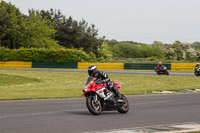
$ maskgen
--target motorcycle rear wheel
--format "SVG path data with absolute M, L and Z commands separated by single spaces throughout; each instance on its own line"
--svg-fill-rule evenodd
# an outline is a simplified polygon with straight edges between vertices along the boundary
M 129 103 L 127 99 L 124 95 L 123 96 L 121 93 L 122 99 L 126 102 L 122 104 L 124 105 L 118 107 L 118 112 L 121 113 L 127 113 L 129 109 Z
M 164 74 L 169 75 L 169 72 L 167 71 L 164 72 L 166 73 Z
M 97 102 L 94 98 L 95 97 L 87 97 L 86 100 L 86 104 L 89 111 L 94 115 L 99 115 L 100 114 L 102 110 L 102 106 L 99 98 L 97 98 Z

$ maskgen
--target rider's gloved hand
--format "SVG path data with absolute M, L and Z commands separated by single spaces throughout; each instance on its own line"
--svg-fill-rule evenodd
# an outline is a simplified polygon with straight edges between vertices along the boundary
M 94 82 L 97 84 L 102 84 L 102 80 L 99 79 Z
M 102 80 L 102 83 L 106 83 L 106 80 Z

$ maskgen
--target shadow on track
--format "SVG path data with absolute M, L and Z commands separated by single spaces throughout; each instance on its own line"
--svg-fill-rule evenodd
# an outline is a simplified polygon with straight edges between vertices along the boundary
M 69 114 L 80 115 L 86 115 L 95 116 L 93 115 L 88 111 L 67 111 L 69 112 L 65 112 Z M 115 114 L 120 115 L 120 113 L 116 111 L 104 111 L 99 115 L 117 115 Z M 124 115 L 124 114 L 123 113 L 123 115 Z M 98 115 L 97 114 L 97 116 L 98 116 Z

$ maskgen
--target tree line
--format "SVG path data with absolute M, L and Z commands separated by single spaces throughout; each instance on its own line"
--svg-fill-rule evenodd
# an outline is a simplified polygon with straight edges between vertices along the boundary
M 182 60 L 195 61 L 199 61 L 200 59 L 200 42 L 195 42 L 191 44 L 178 41 L 176 41 L 172 44 L 163 44 L 163 43 L 158 41 L 154 41 L 152 45 L 140 43 L 128 41 L 123 41 L 119 42 L 115 40 L 107 40 L 106 42 L 108 46 L 108 50 L 109 48 L 112 52 L 114 57 L 134 58 L 154 58 L 168 60 Z
M 94 24 L 89 25 L 85 20 L 78 21 L 74 20 L 71 16 L 67 18 L 66 16 L 62 14 L 60 10 L 56 10 L 52 9 L 46 11 L 44 10 L 39 11 L 39 10 L 30 9 L 27 16 L 19 11 L 20 10 L 10 3 L 6 3 L 5 1 L 1 1 L 0 4 L 0 46 L 5 47 L 11 49 L 17 49 L 21 47 L 28 48 L 58 48 L 62 47 L 67 48 L 73 48 L 82 49 L 88 53 L 92 52 L 97 55 L 98 53 L 98 49 L 101 45 L 105 37 L 98 37 L 98 30 L 96 29 Z
M 156 41 L 151 44 L 147 44 L 129 41 L 123 41 L 109 40 L 105 40 L 105 37 L 98 37 L 98 31 L 94 24 L 89 24 L 83 19 L 80 21 L 74 20 L 71 16 L 67 17 L 60 12 L 62 11 L 53 9 L 47 10 L 39 10 L 29 9 L 28 15 L 21 13 L 19 9 L 15 7 L 15 5 L 6 2 L 2 0 L 0 3 L 0 47 L 10 48 L 11 50 L 23 48 L 28 49 L 32 48 L 43 49 L 76 49 L 84 52 L 90 56 L 90 60 L 95 61 L 110 60 L 116 58 L 154 58 L 170 60 L 186 60 L 195 61 L 200 60 L 200 42 L 195 42 L 191 44 L 178 41 L 176 41 L 172 44 L 164 44 L 161 42 Z

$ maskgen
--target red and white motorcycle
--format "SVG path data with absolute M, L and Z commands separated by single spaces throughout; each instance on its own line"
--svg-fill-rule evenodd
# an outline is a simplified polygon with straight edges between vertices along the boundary
M 154 71 L 158 74 L 156 75 L 166 74 L 164 75 L 169 75 L 169 72 L 167 71 L 167 67 L 164 66 L 159 69 L 156 67 L 155 66 Z
M 127 98 L 123 95 L 121 94 L 123 102 L 117 102 L 117 96 L 113 92 L 108 90 L 106 84 L 107 83 L 103 83 L 102 80 L 97 80 L 96 78 L 92 77 L 88 77 L 87 81 L 84 87 L 83 88 L 83 93 L 86 98 L 86 104 L 88 109 L 91 113 L 95 115 L 99 115 L 102 111 L 115 110 L 116 110 L 121 113 L 127 113 L 129 109 L 129 104 Z M 118 90 L 121 88 L 122 83 L 120 82 L 114 82 L 114 84 Z

